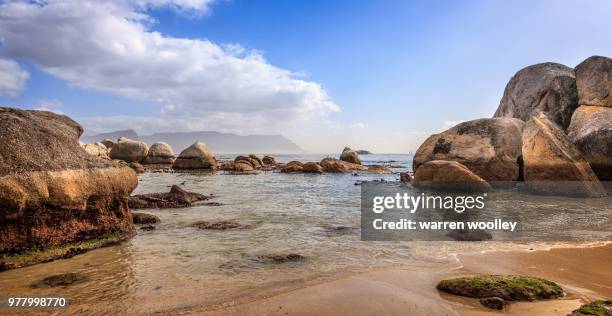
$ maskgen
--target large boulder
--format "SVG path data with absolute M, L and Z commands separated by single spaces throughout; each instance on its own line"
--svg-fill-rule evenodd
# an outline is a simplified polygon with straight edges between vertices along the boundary
M 200 141 L 197 141 L 189 147 L 184 150 L 180 153 L 173 166 L 176 169 L 216 169 L 218 165 L 217 161 L 212 150 L 210 150 L 206 144 Z
M 232 171 L 241 172 L 250 172 L 254 170 L 253 166 L 247 161 L 244 160 L 234 161 Z
M 523 171 L 527 189 L 534 193 L 540 194 L 563 195 L 597 197 L 606 196 L 606 192 L 582 154 L 571 142 L 560 127 L 542 114 L 535 116 L 524 127 L 522 149 L 524 166 Z
M 352 163 L 361 165 L 362 164 L 356 151 L 355 151 L 348 147 L 345 147 L 342 152 L 340 156 L 340 160 Z
M 170 145 L 165 142 L 157 142 L 152 145 L 149 149 L 148 153 L 146 157 L 143 161 L 143 164 L 173 164 L 175 160 L 175 156 L 173 151 Z
M 612 107 L 612 59 L 600 56 L 592 56 L 581 63 L 575 68 L 577 89 L 579 97 L 579 105 L 603 106 Z
M 101 143 L 96 143 L 94 144 L 81 144 L 81 146 L 88 154 L 101 158 L 105 159 L 109 159 L 107 147 Z
M 147 155 L 149 150 L 147 144 L 143 142 L 137 141 L 121 137 L 117 143 L 113 145 L 108 156 L 112 159 L 117 159 L 122 160 L 128 162 L 139 162 L 143 160 Z
M 612 107 L 588 106 L 580 106 L 573 114 L 572 121 L 568 129 L 568 135 L 573 144 L 582 152 L 584 157 L 589 163 L 591 167 L 601 181 L 612 181 Z
M 540 112 L 544 112 L 555 122 L 564 128 L 568 127 L 573 112 L 578 105 L 578 93 L 576 87 L 576 79 L 573 69 L 557 63 L 541 63 L 524 68 L 515 74 L 507 85 L 494 117 L 512 117 L 527 121 L 534 115 Z
M 484 192 L 488 191 L 492 188 L 487 182 L 460 163 L 456 161 L 433 160 L 420 165 L 414 174 L 413 185 L 420 188 L 445 191 L 465 191 Z
M 68 255 L 89 247 L 99 246 L 118 238 L 125 238 L 133 233 L 132 219 L 129 212 L 127 198 L 139 182 L 133 169 L 88 154 L 79 144 L 78 140 L 83 131 L 80 125 L 65 116 L 43 111 L 29 111 L 10 108 L 0 108 L 0 192 L 0 254 L 21 254 L 17 257 L 0 256 L 0 270 L 20 267 Z M 31 256 L 30 252 L 43 251 L 48 247 L 53 247 L 53 252 Z M 78 244 L 94 238 L 92 243 Z
M 348 162 L 329 157 L 324 157 L 319 164 L 323 169 L 324 172 L 337 173 L 344 173 L 352 171 L 367 171 L 368 167 L 358 164 Z
M 487 181 L 513 181 L 518 180 L 520 175 L 521 137 L 524 124 L 521 120 L 513 118 L 493 118 L 489 119 L 479 119 L 461 123 L 441 133 L 430 136 L 419 148 L 413 158 L 413 170 L 417 170 L 420 165 L 433 160 L 444 160 L 460 162 L 477 175 Z
M 303 167 L 302 172 L 307 173 L 322 173 L 323 171 L 323 169 L 318 163 L 314 162 L 308 162 L 304 164 L 303 163 Z

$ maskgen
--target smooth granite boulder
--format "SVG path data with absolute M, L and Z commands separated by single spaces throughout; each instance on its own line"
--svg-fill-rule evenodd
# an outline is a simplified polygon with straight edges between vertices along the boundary
M 565 128 L 569 125 L 573 111 L 578 107 L 578 92 L 576 86 L 576 78 L 572 68 L 556 63 L 541 63 L 524 68 L 515 74 L 506 86 L 504 93 L 494 117 L 512 117 L 527 121 L 534 115 L 543 112 L 556 123 Z
M 579 105 L 603 106 L 612 107 L 612 59 L 607 57 L 599 56 L 593 56 L 580 63 L 575 69 L 578 95 L 579 97 Z
M 149 149 L 148 153 L 146 157 L 142 163 L 145 164 L 173 164 L 175 160 L 175 156 L 173 151 L 170 145 L 165 142 L 157 142 L 152 145 Z
M 178 157 L 175 161 L 173 168 L 178 169 L 209 169 L 213 170 L 217 168 L 218 164 L 213 152 L 208 147 L 206 144 L 200 141 L 196 141 L 195 143 L 181 152 Z
M 598 197 L 607 195 L 602 185 L 581 152 L 575 147 L 560 127 L 543 114 L 533 117 L 524 127 L 522 152 L 523 156 L 523 171 L 527 189 L 534 193 L 541 194 Z
M 108 156 L 112 159 L 122 160 L 126 162 L 139 162 L 143 160 L 147 155 L 149 150 L 147 144 L 143 142 L 137 141 L 121 137 L 117 143 L 113 145 Z
M 477 175 L 487 181 L 514 181 L 519 179 L 521 159 L 521 137 L 524 124 L 519 118 L 499 118 L 479 119 L 461 123 L 441 133 L 430 136 L 418 149 L 413 158 L 413 170 L 417 170 L 419 166 L 429 161 L 438 160 L 456 161 L 462 164 Z
M 568 135 L 573 144 L 582 152 L 584 157 L 589 163 L 591 167 L 600 180 L 605 181 L 612 181 L 612 107 L 588 106 L 580 106 L 574 113 L 571 124 L 568 129 Z

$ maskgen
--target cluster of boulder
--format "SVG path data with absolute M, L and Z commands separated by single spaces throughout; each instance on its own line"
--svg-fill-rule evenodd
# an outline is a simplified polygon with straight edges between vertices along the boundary
M 102 246 L 132 236 L 134 229 L 128 205 L 128 197 L 138 184 L 136 173 L 128 167 L 86 152 L 79 144 L 79 138 L 84 131 L 80 125 L 66 116 L 44 111 L 23 110 L 0 107 L 0 215 L 0 271 L 72 255 L 90 248 Z M 31 251 L 37 251 L 41 249 L 54 249 L 46 254 L 29 255 Z
M 600 181 L 612 180 L 612 59 L 593 55 L 573 69 L 557 63 L 545 63 L 529 66 L 516 73 L 507 85 L 494 117 L 463 122 L 441 133 L 432 135 L 420 146 L 413 158 L 414 184 L 433 189 L 463 188 L 448 183 L 466 183 L 470 189 L 484 190 L 516 181 L 523 181 L 529 191 L 539 194 L 568 195 L 596 197 L 606 196 L 606 192 Z
M 297 161 L 292 161 L 286 164 L 279 166 L 280 172 L 287 173 L 346 173 L 354 171 L 363 171 L 373 173 L 389 173 L 393 172 L 387 167 L 378 165 L 363 165 L 356 151 L 353 150 L 346 146 L 340 155 L 340 159 L 336 159 L 331 157 L 325 157 L 319 162 L 308 162 L 304 163 Z

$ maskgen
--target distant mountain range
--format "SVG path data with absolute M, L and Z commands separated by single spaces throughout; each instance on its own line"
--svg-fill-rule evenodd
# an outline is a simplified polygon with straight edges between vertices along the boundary
M 94 143 L 106 139 L 110 139 L 116 141 L 119 137 L 123 137 L 146 142 L 150 147 L 154 142 L 164 141 L 171 145 L 177 155 L 183 150 L 198 140 L 200 140 L 207 144 L 215 153 L 301 153 L 305 151 L 295 144 L 295 143 L 281 135 L 254 135 L 242 136 L 235 134 L 210 131 L 157 133 L 150 135 L 139 135 L 133 130 L 123 130 L 107 133 L 103 133 L 95 135 L 83 135 L 80 142 L 87 143 Z

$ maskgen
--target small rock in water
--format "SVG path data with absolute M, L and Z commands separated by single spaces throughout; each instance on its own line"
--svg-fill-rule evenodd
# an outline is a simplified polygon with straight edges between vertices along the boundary
M 567 316 L 585 316 L 589 315 L 598 316 L 608 316 L 612 315 L 612 300 L 597 300 L 599 301 L 594 301 L 590 303 L 582 305 L 581 307 L 575 310 Z
M 152 224 L 160 222 L 160 220 L 157 216 L 150 214 L 138 212 L 133 212 L 132 215 L 134 224 Z
M 488 232 L 480 229 L 476 230 L 459 229 L 457 230 L 453 230 L 445 235 L 457 241 L 481 241 L 488 240 L 492 239 L 492 235 Z
M 44 287 L 52 287 L 67 286 L 83 282 L 88 281 L 88 278 L 79 274 L 73 273 L 68 273 L 64 274 L 61 274 L 50 276 L 31 284 L 31 287 L 35 288 Z
M 147 226 L 142 226 L 140 229 L 144 231 L 151 231 L 156 229 L 156 227 L 152 225 L 145 225 Z
M 498 310 L 502 310 L 506 304 L 506 303 L 502 298 L 496 297 L 489 297 L 487 298 L 480 299 L 480 301 L 481 305 L 494 309 Z
M 189 226 L 205 230 L 216 230 L 239 229 L 244 229 L 251 228 L 251 225 L 247 225 L 241 224 L 237 222 L 231 221 L 219 221 L 215 222 L 203 221 L 199 221 Z

